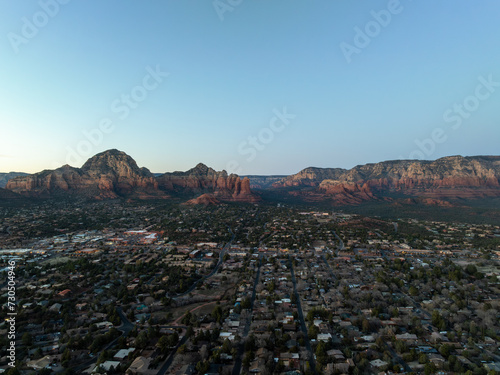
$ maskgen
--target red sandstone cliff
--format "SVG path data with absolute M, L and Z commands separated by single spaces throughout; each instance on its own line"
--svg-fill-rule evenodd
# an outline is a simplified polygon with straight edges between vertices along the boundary
M 93 199 L 112 199 L 120 197 L 147 199 L 167 198 L 170 194 L 195 195 L 206 193 L 212 193 L 216 199 L 221 201 L 244 202 L 256 202 L 261 199 L 250 191 L 250 180 L 233 174 L 229 175 L 224 171 L 218 172 L 201 164 L 186 172 L 167 173 L 156 178 L 147 168 L 139 168 L 134 160 L 129 155 L 117 150 L 109 150 L 91 157 L 81 168 L 76 168 L 66 165 L 55 170 L 47 170 L 33 174 L 14 178 L 8 181 L 6 188 L 11 192 L 31 197 L 82 196 Z
M 253 194 L 250 188 L 250 180 L 246 177 L 242 179 L 238 176 L 234 174 L 229 175 L 224 171 L 218 172 L 201 163 L 186 172 L 181 172 L 165 173 L 157 178 L 159 188 L 167 192 L 176 193 L 174 192 L 197 194 L 210 193 L 216 198 L 221 201 L 244 202 L 257 202 L 261 199 L 257 195 Z
M 213 194 L 208 194 L 208 193 L 200 196 L 196 198 L 190 200 L 185 203 L 187 205 L 202 205 L 206 206 L 213 205 L 217 205 L 221 203 Z
M 273 188 L 299 187 L 291 194 L 299 196 L 303 195 L 307 199 L 314 195 L 316 201 L 330 199 L 339 204 L 350 204 L 380 198 L 391 192 L 398 192 L 406 195 L 425 197 L 430 199 L 455 198 L 467 199 L 500 196 L 500 156 L 483 156 L 471 157 L 453 156 L 439 159 L 435 161 L 424 161 L 398 160 L 358 166 L 349 170 L 325 168 L 308 168 L 294 175 L 289 176 L 274 184 Z M 310 187 L 315 187 L 314 193 L 310 191 Z M 430 204 L 435 201 L 430 200 L 424 201 Z
M 81 168 L 76 168 L 66 165 L 55 170 L 47 170 L 30 175 L 12 179 L 8 181 L 6 188 L 14 192 L 28 196 L 43 197 L 66 195 L 82 195 L 89 198 L 98 199 L 110 199 L 125 196 L 133 196 L 139 198 L 161 197 L 162 193 L 158 189 L 158 185 L 152 173 L 144 168 L 139 168 L 134 160 L 126 154 L 117 150 L 110 150 L 96 155 L 88 160 Z

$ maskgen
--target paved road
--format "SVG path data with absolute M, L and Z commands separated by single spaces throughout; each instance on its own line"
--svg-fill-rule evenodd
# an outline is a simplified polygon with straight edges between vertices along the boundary
M 387 342 L 384 342 L 385 345 L 388 350 L 393 358 L 394 359 L 403 367 L 405 371 L 409 373 L 413 372 L 413 371 L 409 365 L 399 356 Z
M 121 307 L 117 307 L 116 310 L 122 322 L 121 327 L 117 328 L 123 332 L 123 336 L 127 336 L 130 331 L 132 331 L 135 325 L 131 322 L 129 320 L 125 314 L 124 313 Z
M 309 352 L 309 361 L 311 369 L 315 375 L 317 374 L 315 361 L 313 351 L 309 341 L 307 329 L 300 301 L 300 297 L 297 291 L 296 284 L 296 280 L 292 262 L 289 255 L 289 265 L 291 273 L 293 285 L 293 289 L 297 302 L 297 308 L 302 332 L 304 333 L 305 343 L 306 348 Z
M 327 261 L 324 255 L 321 256 L 323 261 L 327 267 L 328 270 L 332 278 L 332 279 L 336 280 L 337 279 L 330 265 Z
M 122 310 L 121 307 L 117 307 L 116 310 L 121 319 L 122 323 L 118 328 L 118 330 L 122 331 L 122 335 L 112 341 L 103 348 L 101 352 L 105 350 L 108 350 L 114 346 L 118 340 L 118 338 L 122 336 L 126 337 L 134 327 L 134 324 L 130 322 Z M 73 369 L 77 372 L 82 371 L 88 368 L 97 362 L 100 352 L 93 356 L 95 357 L 90 358 Z
M 337 234 L 335 231 L 332 231 L 332 232 L 334 235 L 339 241 L 339 249 L 342 250 L 340 251 L 345 250 L 344 242 L 342 240 Z
M 77 373 L 86 369 L 96 363 L 98 356 L 96 356 L 89 359 L 77 366 L 72 369 Z
M 244 338 L 248 337 L 251 325 L 253 312 L 254 303 L 256 295 L 256 288 L 258 284 L 260 275 L 260 271 L 262 263 L 262 255 L 260 255 L 259 260 L 259 264 L 256 275 L 255 279 L 252 293 L 250 311 L 250 315 L 247 319 L 246 326 L 245 324 L 243 335 Z M 239 375 L 241 371 L 243 354 L 244 354 L 244 344 L 245 343 L 241 342 L 238 347 L 238 351 L 234 366 L 233 368 L 232 375 Z
M 409 299 L 417 309 L 418 309 L 425 315 L 427 319 L 429 319 L 431 318 L 431 314 L 422 307 L 420 303 L 416 302 L 412 297 L 407 294 L 403 292 L 399 289 L 399 291 Z
M 201 308 L 211 304 L 215 304 L 218 302 L 228 302 L 224 300 L 222 301 L 214 301 L 208 302 L 202 305 L 196 307 L 188 311 L 191 312 L 195 311 Z M 173 322 L 172 323 L 172 327 L 180 327 L 176 324 L 183 319 L 181 318 L 184 318 L 185 314 L 183 314 Z
M 172 298 L 173 299 L 175 300 L 187 295 L 196 289 L 197 285 L 202 282 L 211 277 L 216 273 L 217 273 L 219 269 L 223 262 L 223 258 L 225 254 L 230 247 L 235 237 L 235 235 L 230 229 L 230 234 L 231 232 L 232 236 L 229 242 L 224 246 L 219 255 L 219 260 L 217 264 L 211 272 L 207 275 L 198 280 L 186 291 Z
M 187 335 L 184 335 L 175 348 L 172 350 L 167 359 L 157 373 L 157 375 L 165 375 L 169 368 L 173 362 L 176 353 L 178 349 L 181 345 L 185 344 L 188 338 Z

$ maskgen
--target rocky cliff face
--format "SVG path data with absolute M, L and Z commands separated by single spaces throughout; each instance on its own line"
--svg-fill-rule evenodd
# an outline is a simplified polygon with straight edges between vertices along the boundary
M 76 168 L 66 165 L 55 170 L 48 170 L 38 173 L 9 180 L 6 188 L 20 194 L 37 197 L 47 197 L 59 195 L 80 195 L 96 199 L 111 199 L 123 196 L 134 196 L 140 198 L 158 197 L 162 195 L 158 189 L 158 185 L 153 175 L 146 168 L 139 168 L 134 160 L 126 154 L 117 150 L 110 150 L 94 156 L 87 161 L 82 168 Z
M 157 178 L 159 188 L 167 192 L 177 192 L 195 194 L 201 194 L 210 193 L 217 199 L 221 201 L 244 202 L 255 202 L 259 201 L 259 197 L 252 193 L 250 186 L 250 180 L 246 177 L 242 179 L 238 176 L 234 174 L 229 175 L 224 171 L 218 172 L 201 163 L 186 172 L 181 172 L 165 173 Z
M 253 189 L 259 189 L 261 190 L 271 188 L 273 184 L 280 181 L 287 176 L 284 175 L 268 176 L 252 175 L 244 176 L 244 177 L 248 177 L 250 181 L 250 188 Z
M 0 173 L 0 188 L 5 188 L 6 185 L 9 180 L 15 178 L 15 177 L 24 176 L 28 175 L 28 173 L 16 172 L 11 172 L 7 173 Z
M 467 198 L 500 197 L 500 156 L 483 156 L 471 157 L 453 156 L 439 159 L 435 161 L 392 161 L 356 166 L 350 170 L 309 168 L 276 183 L 272 186 L 279 189 L 293 186 L 301 188 L 315 187 L 314 192 L 308 191 L 302 194 L 306 197 L 315 196 L 315 200 L 324 199 L 332 199 L 335 203 L 344 204 L 359 203 L 366 200 L 379 199 L 392 192 L 397 192 L 412 196 L 426 197 L 430 199 L 453 198 Z M 292 194 L 301 196 L 300 189 Z
M 310 167 L 305 169 L 294 175 L 288 176 L 277 182 L 276 182 L 271 186 L 276 187 L 290 187 L 297 186 L 301 187 L 308 186 L 318 186 L 324 180 L 330 179 L 335 180 L 339 178 L 343 173 L 347 172 L 347 170 L 339 168 L 320 168 Z
M 134 193 L 138 193 L 146 198 L 150 193 L 154 196 L 160 195 L 158 191 L 158 184 L 153 174 L 146 168 L 139 168 L 134 160 L 128 155 L 123 152 L 116 150 L 111 150 L 99 154 L 91 158 L 83 165 L 81 169 L 85 176 L 94 184 L 98 181 L 98 186 L 100 190 L 109 191 L 113 191 L 120 196 L 126 196 Z
M 221 201 L 246 202 L 257 202 L 260 198 L 251 192 L 249 179 L 240 177 L 234 174 L 228 175 L 225 171 L 217 172 L 201 163 L 187 172 L 168 173 L 155 177 L 147 168 L 139 168 L 136 163 L 129 155 L 117 150 L 109 150 L 91 157 L 81 168 L 76 168 L 66 165 L 55 170 L 47 170 L 34 174 L 15 178 L 8 181 L 6 188 L 12 192 L 32 197 L 70 196 L 75 195 L 95 199 L 111 199 L 122 197 L 146 199 L 167 198 L 172 193 L 195 195 L 210 193 L 217 199 Z
M 187 205 L 201 205 L 206 206 L 219 205 L 221 202 L 212 194 L 208 194 L 208 193 L 200 196 L 196 198 L 190 200 L 185 203 Z

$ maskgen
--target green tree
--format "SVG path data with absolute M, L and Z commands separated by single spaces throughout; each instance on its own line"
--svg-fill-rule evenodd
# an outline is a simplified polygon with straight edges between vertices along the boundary
M 61 362 L 66 362 L 66 363 L 70 361 L 72 357 L 71 352 L 69 348 L 66 348 L 61 357 Z
M 31 346 L 32 344 L 32 335 L 30 333 L 26 332 L 27 333 L 24 333 L 22 337 L 22 341 L 23 345 L 27 346 Z
M 207 361 L 199 361 L 196 365 L 196 367 L 195 367 L 199 374 L 204 374 L 209 371 L 210 363 Z
M 477 267 L 474 265 L 471 264 L 467 265 L 467 266 L 465 270 L 469 275 L 475 275 L 477 272 Z
M 422 353 L 419 356 L 419 362 L 420 364 L 424 364 L 428 362 L 428 358 L 426 354 Z
M 164 335 L 158 340 L 157 345 L 160 349 L 163 354 L 167 354 L 170 346 L 168 343 L 168 336 Z
M 192 315 L 190 311 L 187 311 L 183 318 L 182 318 L 181 322 L 186 325 L 189 325 L 191 321 Z
M 436 372 L 436 368 L 434 364 L 430 362 L 427 362 L 424 368 L 424 374 L 426 375 L 430 375 Z
M 246 351 L 244 357 L 243 362 L 243 366 L 248 368 L 250 365 L 250 364 L 254 357 L 254 355 L 253 351 Z
M 141 331 L 137 337 L 135 341 L 137 347 L 141 349 L 144 349 L 147 345 L 149 341 L 148 336 L 146 331 Z
M 179 338 L 179 336 L 177 332 L 174 332 L 174 333 L 167 336 L 167 345 L 171 346 L 169 347 L 173 347 L 178 344 Z
M 444 344 L 440 346 L 439 351 L 442 356 L 446 359 L 450 356 L 451 350 L 451 346 L 447 344 Z
M 249 297 L 247 297 L 242 301 L 241 306 L 243 309 L 249 309 L 251 306 L 251 301 Z
M 222 346 L 222 352 L 225 353 L 229 354 L 231 351 L 232 347 L 231 342 L 227 339 L 225 339 Z
M 319 332 L 319 328 L 318 327 L 314 325 L 310 325 L 308 329 L 308 335 L 309 339 L 316 339 L 317 336 Z
M 217 322 L 221 322 L 222 320 L 223 314 L 222 309 L 220 305 L 216 305 L 213 310 L 212 312 L 212 316 Z
M 370 325 L 369 321 L 365 318 L 364 320 L 363 318 L 362 324 L 362 328 L 363 332 L 368 333 L 370 330 Z

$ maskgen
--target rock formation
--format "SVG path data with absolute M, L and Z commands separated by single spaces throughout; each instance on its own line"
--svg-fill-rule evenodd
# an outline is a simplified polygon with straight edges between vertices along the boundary
M 253 189 L 257 189 L 261 190 L 271 188 L 273 184 L 280 181 L 287 176 L 283 175 L 279 176 L 278 175 L 274 176 L 273 175 L 269 176 L 253 175 L 247 175 L 249 176 L 244 176 L 249 178 L 250 182 L 250 188 Z
M 9 180 L 19 176 L 24 176 L 28 175 L 27 173 L 17 172 L 10 172 L 8 173 L 0 173 L 0 188 L 5 188 L 6 185 Z
M 185 203 L 187 205 L 201 205 L 206 206 L 213 205 L 217 205 L 221 203 L 213 194 L 209 194 L 207 193 L 195 198 L 190 200 Z
M 145 199 L 167 198 L 171 193 L 190 197 L 206 193 L 213 194 L 216 199 L 221 201 L 244 202 L 257 202 L 260 198 L 251 192 L 249 179 L 240 177 L 233 174 L 229 175 L 224 171 L 218 172 L 201 164 L 186 172 L 166 173 L 157 177 L 145 168 L 139 168 L 134 160 L 129 155 L 117 150 L 108 150 L 92 157 L 80 168 L 76 168 L 66 165 L 54 170 L 47 170 L 30 175 L 13 178 L 8 181 L 6 188 L 12 192 L 31 197 L 78 196 L 94 199 L 113 199 L 121 197 Z
M 145 168 L 139 168 L 134 160 L 126 154 L 117 150 L 109 150 L 91 157 L 81 168 L 76 168 L 66 165 L 55 170 L 47 170 L 37 173 L 12 179 L 8 182 L 6 188 L 20 194 L 37 197 L 47 197 L 63 195 L 80 195 L 95 199 L 111 199 L 126 196 L 134 196 L 138 198 L 146 198 L 161 197 L 162 193 L 158 189 L 158 185 L 152 173 Z
M 242 202 L 256 202 L 260 200 L 258 196 L 252 193 L 250 186 L 250 180 L 246 177 L 242 179 L 238 176 L 234 174 L 228 175 L 226 171 L 218 172 L 201 163 L 195 167 L 185 172 L 180 172 L 166 173 L 157 177 L 159 188 L 170 193 L 198 194 L 209 193 L 221 201 Z
M 296 174 L 285 178 L 273 184 L 273 188 L 301 187 L 292 194 L 300 196 L 302 190 L 305 197 L 315 195 L 315 200 L 324 199 L 330 199 L 339 204 L 351 204 L 383 197 L 390 193 L 398 193 L 429 198 L 428 203 L 433 205 L 443 198 L 460 198 L 467 199 L 500 196 L 500 156 L 479 156 L 473 157 L 451 156 L 432 161 L 398 160 L 357 166 L 349 170 L 328 168 L 308 168 Z M 315 187 L 314 193 L 310 192 L 310 187 Z

